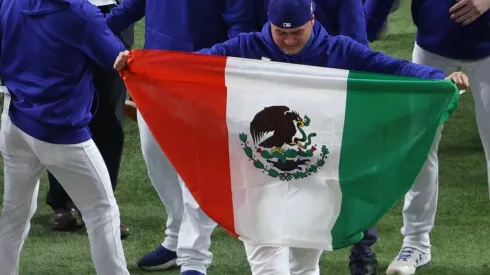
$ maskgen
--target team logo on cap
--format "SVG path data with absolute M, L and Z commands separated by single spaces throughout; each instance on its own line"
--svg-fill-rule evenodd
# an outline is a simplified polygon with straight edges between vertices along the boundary
M 287 27 L 291 27 L 291 23 L 286 23 L 288 22 L 282 24 L 283 26 L 284 27 L 289 28 Z

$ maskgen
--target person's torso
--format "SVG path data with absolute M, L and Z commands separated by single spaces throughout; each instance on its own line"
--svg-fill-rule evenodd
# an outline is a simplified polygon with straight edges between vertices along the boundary
M 2 41 L 0 52 L 0 76 L 11 94 L 10 116 L 14 124 L 22 130 L 35 138 L 52 143 L 73 143 L 85 141 L 90 137 L 87 126 L 92 117 L 90 110 L 92 104 L 94 89 L 88 59 L 85 55 L 77 46 L 81 44 L 85 30 L 83 18 L 78 16 L 72 9 L 70 1 L 55 1 L 23 0 L 21 1 L 2 1 L 0 5 L 0 13 Z M 39 5 L 38 11 L 30 11 L 26 13 L 25 9 L 31 9 L 34 4 Z
M 456 0 L 412 0 L 412 14 L 413 20 L 417 28 L 417 44 L 424 49 L 447 58 L 469 60 L 484 58 L 490 55 L 490 11 L 485 13 L 472 23 L 466 26 L 456 23 L 450 16 L 449 10 L 453 5 L 457 3 Z
M 224 41 L 228 39 L 228 30 L 223 17 L 223 13 L 226 7 L 224 0 L 161 0 L 147 0 L 146 4 L 145 27 L 145 48 L 150 49 L 159 49 L 183 51 L 189 52 L 199 50 Z

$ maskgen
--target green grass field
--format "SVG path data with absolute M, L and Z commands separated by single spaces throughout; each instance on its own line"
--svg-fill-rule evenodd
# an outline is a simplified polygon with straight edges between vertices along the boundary
M 440 198 L 435 230 L 431 233 L 433 248 L 433 261 L 430 266 L 421 270 L 418 274 L 443 275 L 471 275 L 490 274 L 490 245 L 488 241 L 490 221 L 489 209 L 490 204 L 486 179 L 485 160 L 474 120 L 473 100 L 470 92 L 462 96 L 459 109 L 453 115 L 446 125 L 440 150 Z M 165 227 L 165 211 L 156 193 L 148 179 L 140 148 L 137 125 L 127 119 L 126 124 L 126 144 L 119 184 L 116 195 L 120 207 L 123 222 L 130 226 L 132 234 L 124 243 L 125 252 L 131 274 L 149 274 L 136 268 L 136 260 L 147 252 L 152 250 L 162 241 Z M 31 231 L 22 253 L 20 274 L 53 275 L 86 275 L 95 274 L 90 257 L 89 246 L 86 232 L 72 233 L 58 233 L 51 231 L 49 221 L 52 210 L 45 204 L 45 196 L 48 185 L 45 174 L 42 179 L 38 210 L 32 221 Z M 245 275 L 250 273 L 242 244 L 219 228 L 214 231 L 212 250 L 215 259 L 209 270 L 210 275 Z M 397 57 L 411 60 L 415 29 L 411 20 L 409 2 L 405 1 L 403 7 L 390 17 L 389 36 L 371 45 L 376 49 Z M 400 233 L 401 224 L 401 201 L 379 224 L 380 239 L 374 248 L 380 262 L 380 270 L 382 274 L 400 248 L 402 237 Z M 348 249 L 324 254 L 321 261 L 322 274 L 343 275 L 348 273 Z M 137 47 L 142 47 L 144 34 L 141 22 L 137 27 Z M 172 275 L 180 274 L 178 268 L 164 273 Z

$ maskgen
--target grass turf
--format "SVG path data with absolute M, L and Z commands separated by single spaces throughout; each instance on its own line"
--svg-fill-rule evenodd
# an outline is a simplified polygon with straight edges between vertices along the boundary
M 460 107 L 446 124 L 440 149 L 440 180 L 441 184 L 439 206 L 435 228 L 431 235 L 433 247 L 433 264 L 421 270 L 418 274 L 445 275 L 471 275 L 490 274 L 490 269 L 487 264 L 490 260 L 490 251 L 486 242 L 490 224 L 489 201 L 483 152 L 474 120 L 473 100 L 469 92 L 462 96 Z M 165 211 L 156 193 L 148 179 L 140 150 L 139 137 L 136 124 L 126 120 L 126 143 L 119 184 L 116 194 L 120 207 L 123 222 L 129 226 L 132 234 L 124 243 L 125 253 L 131 274 L 149 274 L 136 268 L 135 263 L 138 258 L 156 247 L 163 240 L 165 225 Z M 43 175 L 39 200 L 39 208 L 33 219 L 30 233 L 21 256 L 21 274 L 52 275 L 95 274 L 90 258 L 88 240 L 85 232 L 71 233 L 59 233 L 51 231 L 49 223 L 51 209 L 44 203 L 48 184 L 45 175 Z M 214 260 L 208 274 L 225 275 L 244 275 L 250 273 L 242 244 L 218 227 L 212 235 Z M 415 29 L 411 20 L 409 2 L 404 1 L 402 8 L 390 17 L 388 37 L 371 45 L 376 49 L 401 58 L 410 59 L 414 40 Z M 380 262 L 380 270 L 383 274 L 387 266 L 399 250 L 402 239 L 400 232 L 401 222 L 401 202 L 379 222 L 379 241 L 374 247 Z M 330 274 L 339 275 L 348 274 L 348 248 L 330 253 L 324 253 L 321 262 L 321 274 Z M 142 47 L 144 33 L 141 21 L 136 28 L 136 48 Z M 177 268 L 163 273 L 171 275 L 180 274 Z

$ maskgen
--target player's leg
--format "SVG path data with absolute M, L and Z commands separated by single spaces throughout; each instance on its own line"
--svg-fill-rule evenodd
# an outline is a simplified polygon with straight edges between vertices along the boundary
M 319 263 L 320 257 L 323 251 L 315 249 L 295 248 L 290 247 L 289 250 L 289 257 L 290 275 L 320 275 L 320 270 Z
M 122 79 L 116 71 L 110 72 L 105 72 L 99 67 L 93 67 L 94 83 L 97 93 L 96 97 L 93 102 L 97 101 L 97 108 L 89 125 L 92 137 L 104 161 L 109 173 L 113 191 L 115 191 L 117 187 L 125 139 L 123 123 L 124 119 L 124 104 L 126 93 L 126 88 Z M 128 226 L 121 224 L 121 237 L 124 238 L 130 234 Z
M 21 250 L 30 228 L 30 221 L 36 210 L 39 185 L 39 177 L 43 169 L 42 165 L 23 138 L 19 129 L 12 124 L 8 115 L 2 113 L 2 123 L 0 133 L 0 149 L 3 155 L 4 175 L 4 190 L 3 207 L 0 219 L 0 260 L 1 274 L 18 274 L 19 270 L 19 261 Z
M 138 267 L 145 270 L 162 270 L 175 266 L 177 257 L 177 248 L 179 231 L 181 226 L 184 210 L 182 195 L 182 190 L 178 179 L 178 175 L 156 141 L 140 113 L 138 111 L 138 125 L 140 134 L 142 154 L 146 163 L 149 177 L 153 185 L 166 209 L 167 215 L 166 229 L 165 232 L 166 236 L 162 244 L 153 251 L 138 260 Z
M 375 254 L 372 250 L 372 246 L 376 243 L 377 239 L 377 229 L 378 228 L 374 227 L 364 231 L 364 236 L 362 240 L 352 246 L 349 264 L 349 268 L 352 275 L 376 275 L 378 271 L 378 262 Z
M 251 267 L 252 275 L 291 275 L 290 271 L 289 260 L 289 247 L 283 247 L 259 246 L 250 244 L 244 241 L 245 251 L 246 251 L 247 259 Z
M 129 97 L 125 102 L 124 112 L 125 116 L 129 117 L 130 118 L 135 122 L 137 122 L 137 107 L 136 105 L 130 96 Z
M 486 159 L 489 190 L 490 192 L 490 125 L 489 121 L 490 117 L 490 57 L 486 58 L 486 59 L 476 62 L 468 66 L 468 75 L 472 94 L 474 99 L 475 107 L 476 120 L 479 132 L 480 138 L 482 142 Z
M 194 198 L 179 176 L 183 194 L 184 209 L 184 214 L 179 234 L 179 239 L 177 251 L 178 257 L 177 264 L 181 266 L 182 272 L 187 271 L 196 271 L 202 274 L 206 274 L 206 270 L 212 262 L 213 256 L 209 250 L 211 245 L 211 235 L 217 224 L 203 212 Z
M 379 1 L 381 0 L 363 0 L 366 16 L 367 31 L 368 41 L 372 42 L 386 35 L 388 28 L 388 16 L 398 10 L 401 6 L 401 0 Z
M 54 212 L 51 219 L 52 227 L 53 230 L 62 231 L 73 231 L 79 228 L 77 217 L 78 215 L 76 210 L 73 205 L 71 199 L 61 185 L 57 179 L 52 175 L 50 171 L 47 171 L 49 185 L 49 189 L 46 196 L 46 203 L 52 208 Z
M 429 263 L 431 259 L 431 247 L 429 234 L 434 226 L 437 207 L 438 193 L 438 146 L 441 138 L 442 126 L 436 136 L 433 145 L 425 163 L 418 176 L 414 184 L 405 197 L 403 212 L 403 220 L 404 224 L 400 232 L 404 235 L 403 245 L 399 253 L 389 266 L 387 270 L 387 275 L 398 274 L 402 275 L 409 274 L 414 274 L 417 268 L 425 265 Z M 421 48 L 416 45 L 413 52 L 413 62 L 440 68 L 448 74 L 456 69 L 458 62 L 431 53 Z
M 93 140 L 89 140 L 78 144 L 63 145 L 53 144 L 37 141 L 37 154 L 41 162 L 60 182 L 81 214 L 86 226 L 90 243 L 92 258 L 97 274 L 114 274 L 129 275 L 127 268 L 120 235 L 120 215 L 118 206 L 115 199 L 108 171 L 103 159 Z

